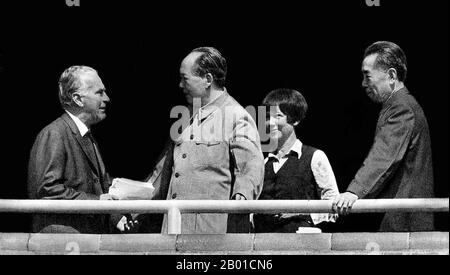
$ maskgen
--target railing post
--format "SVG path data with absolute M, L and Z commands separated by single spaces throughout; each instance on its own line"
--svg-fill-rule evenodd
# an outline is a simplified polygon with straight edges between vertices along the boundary
M 181 234 L 181 213 L 179 209 L 176 205 L 174 205 L 170 207 L 168 211 L 168 234 Z

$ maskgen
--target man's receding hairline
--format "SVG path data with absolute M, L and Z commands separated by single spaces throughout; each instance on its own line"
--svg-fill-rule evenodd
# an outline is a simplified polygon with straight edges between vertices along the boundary
M 87 71 L 82 71 L 78 76 L 78 78 L 81 83 L 82 87 L 79 88 L 89 89 L 94 86 L 93 85 L 92 83 L 90 84 L 87 83 L 88 81 L 93 82 L 95 82 L 95 77 L 96 75 L 99 79 L 100 81 L 100 78 L 95 70 L 85 70 Z M 86 75 L 89 75 L 86 80 Z
M 187 66 L 187 65 L 191 65 L 191 66 L 190 70 L 189 70 L 192 75 L 195 75 L 195 68 L 197 65 L 197 60 L 201 57 L 202 53 L 203 52 L 193 51 L 192 51 L 182 60 L 180 68 L 184 65 Z M 195 53 L 200 53 L 200 55 L 196 57 L 193 57 L 194 52 Z M 187 63 L 190 62 L 191 62 L 192 60 L 192 64 Z M 182 74 L 181 71 L 180 72 L 180 74 Z
M 378 53 L 371 53 L 373 54 L 366 55 L 362 63 L 362 71 L 366 71 L 364 69 L 364 64 L 367 63 L 367 60 L 372 57 L 374 57 L 373 63 L 372 66 L 373 69 L 379 69 L 380 67 L 377 61 L 380 54 Z
M 198 54 L 198 56 L 193 56 L 193 61 L 191 69 L 191 73 L 195 75 L 197 67 L 199 66 L 198 63 L 198 61 L 203 54 L 206 54 L 203 52 L 197 51 L 193 51 L 189 54 L 195 55 L 193 54 Z

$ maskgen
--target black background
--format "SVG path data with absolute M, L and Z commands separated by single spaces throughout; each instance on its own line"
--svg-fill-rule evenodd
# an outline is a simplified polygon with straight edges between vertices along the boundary
M 401 45 L 408 58 L 408 77 L 406 85 L 422 106 L 428 119 L 432 140 L 436 197 L 449 197 L 448 158 L 448 103 L 449 80 L 448 1 L 436 0 L 429 1 L 381 0 L 381 7 L 368 7 L 364 0 L 269 1 L 262 3 L 258 1 L 159 2 L 95 1 L 81 0 L 81 7 L 67 7 L 64 0 L 52 1 L 34 1 L 0 5 L 0 49 L 1 133 L 2 147 L 1 160 L 0 199 L 27 199 L 26 184 L 28 155 L 37 133 L 62 113 L 57 96 L 57 81 L 62 71 L 69 66 L 83 64 L 95 68 L 104 82 L 111 101 L 107 119 L 94 127 L 94 134 L 100 145 L 106 166 L 112 175 L 140 180 L 149 174 L 169 132 L 172 121 L 168 116 L 173 106 L 186 104 L 178 87 L 180 61 L 196 46 L 213 46 L 220 50 L 228 62 L 227 90 L 243 106 L 257 106 L 268 92 L 278 87 L 290 87 L 302 92 L 309 104 L 309 114 L 297 134 L 302 141 L 325 151 L 333 167 L 340 190 L 344 191 L 363 161 L 372 143 L 379 107 L 370 102 L 361 87 L 362 78 L 360 68 L 364 49 L 377 40 L 389 40 Z M 0 232 L 29 232 L 28 214 L 0 214 Z M 341 220 L 343 231 L 362 230 L 361 221 L 348 219 Z M 448 213 L 437 215 L 437 229 L 448 231 Z

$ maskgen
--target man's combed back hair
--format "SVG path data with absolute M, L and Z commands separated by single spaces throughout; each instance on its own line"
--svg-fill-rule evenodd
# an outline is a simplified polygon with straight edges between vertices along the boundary
M 61 75 L 59 81 L 59 99 L 62 107 L 65 108 L 72 106 L 72 97 L 73 93 L 77 92 L 79 88 L 81 88 L 83 84 L 80 79 L 80 75 L 87 72 L 97 72 L 93 68 L 86 66 L 71 66 L 64 71 Z
M 380 69 L 380 68 L 386 71 L 391 68 L 393 68 L 397 71 L 398 79 L 399 81 L 403 82 L 406 80 L 407 72 L 407 59 L 405 54 L 401 48 L 393 42 L 383 41 L 379 41 L 371 45 L 366 49 L 364 54 L 364 58 L 374 54 L 378 54 L 378 55 L 375 61 L 375 68 Z
M 220 88 L 224 88 L 226 80 L 227 68 L 227 64 L 225 59 L 218 50 L 212 47 L 200 47 L 191 51 L 196 52 L 202 53 L 195 62 L 192 74 L 202 77 L 209 73 L 213 76 L 215 84 Z
M 279 106 L 280 110 L 287 116 L 288 123 L 292 124 L 296 122 L 301 122 L 305 118 L 308 108 L 307 102 L 301 93 L 295 90 L 291 89 L 282 88 L 271 91 L 264 99 L 262 104 L 268 108 L 271 106 Z M 269 111 L 269 109 L 266 110 Z

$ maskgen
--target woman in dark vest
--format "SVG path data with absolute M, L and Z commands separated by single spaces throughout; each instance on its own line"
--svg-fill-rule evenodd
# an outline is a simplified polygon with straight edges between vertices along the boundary
M 323 151 L 303 144 L 297 137 L 294 129 L 304 118 L 308 107 L 305 99 L 300 92 L 290 89 L 278 89 L 269 93 L 262 102 L 266 106 L 267 114 L 266 126 L 270 139 L 269 153 L 265 160 L 265 173 L 263 189 L 259 199 L 264 200 L 318 200 L 322 199 L 333 200 L 339 193 L 335 177 L 328 159 Z M 288 233 L 302 232 L 302 228 L 320 227 L 319 223 L 326 224 L 336 221 L 337 215 L 328 213 L 314 214 L 281 213 L 277 214 L 254 214 L 253 220 L 256 233 L 267 233 L 271 232 Z

